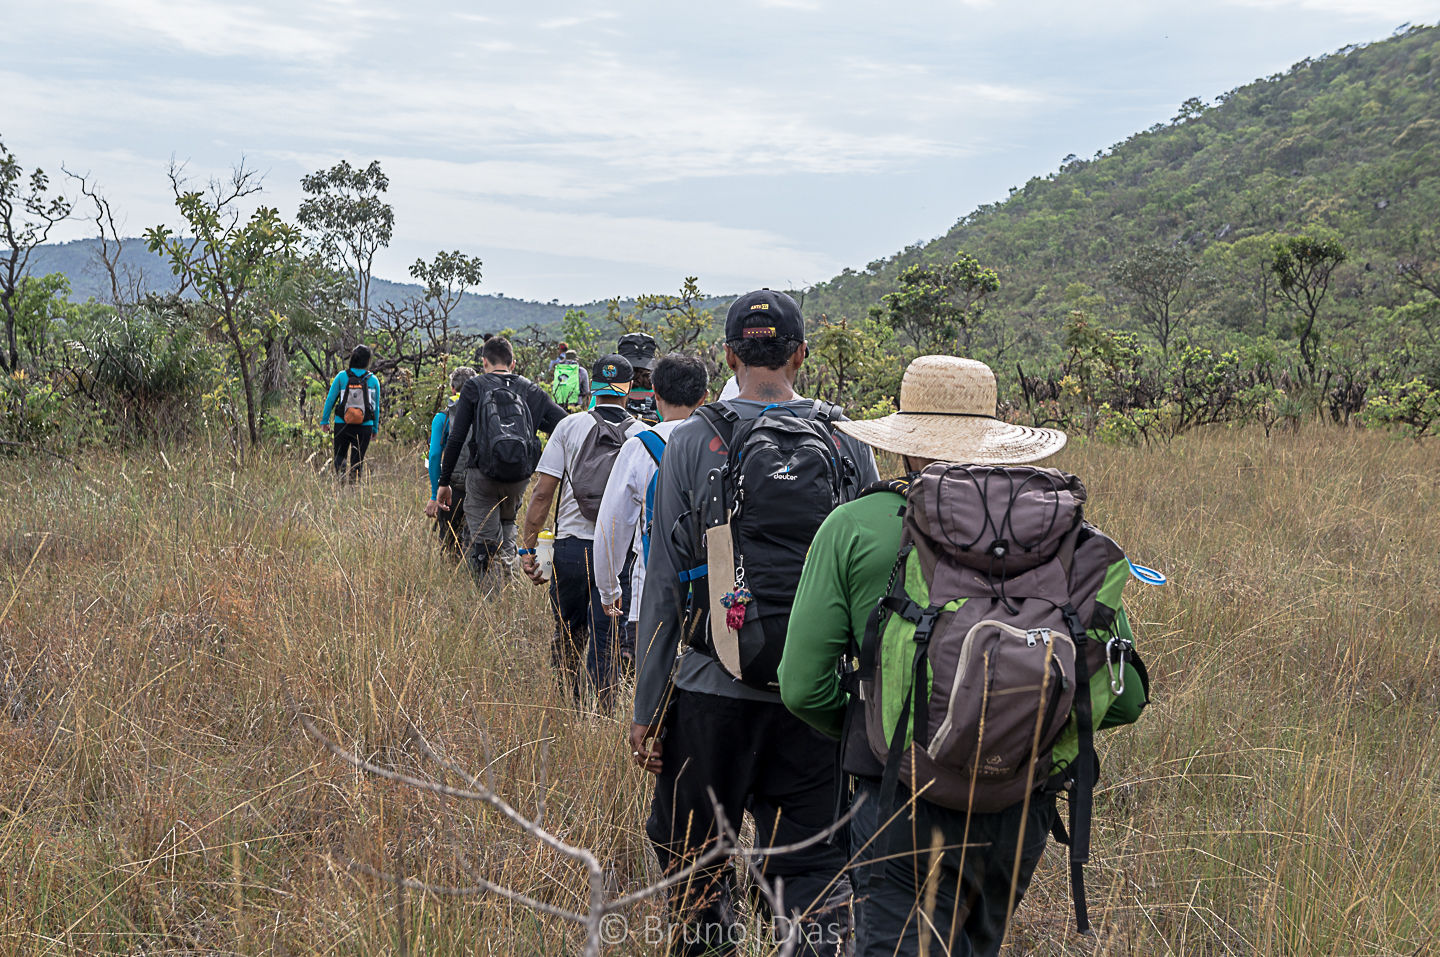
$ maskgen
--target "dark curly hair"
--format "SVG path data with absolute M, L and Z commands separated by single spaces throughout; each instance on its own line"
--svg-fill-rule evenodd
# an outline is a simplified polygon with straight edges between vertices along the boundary
M 726 343 L 745 366 L 777 370 L 786 364 L 794 355 L 802 344 L 801 340 L 776 338 L 730 340 Z

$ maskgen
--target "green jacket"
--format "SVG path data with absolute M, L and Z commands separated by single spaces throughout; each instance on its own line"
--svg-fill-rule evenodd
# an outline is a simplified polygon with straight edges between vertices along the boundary
M 858 647 L 871 611 L 885 593 L 900 544 L 902 523 L 898 513 L 905 499 L 894 492 L 870 494 L 840 506 L 827 517 L 812 542 L 794 600 L 779 675 L 780 692 L 785 706 L 804 721 L 832 737 L 840 738 L 847 696 L 841 689 L 836 666 L 852 642 Z

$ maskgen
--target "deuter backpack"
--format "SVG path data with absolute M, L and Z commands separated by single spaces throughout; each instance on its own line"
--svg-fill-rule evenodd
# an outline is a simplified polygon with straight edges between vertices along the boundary
M 526 480 L 533 474 L 541 456 L 541 444 L 536 433 L 528 405 L 514 386 L 527 380 L 511 375 L 488 374 L 481 377 L 479 401 L 475 413 L 471 439 L 474 450 L 474 461 L 482 473 L 497 482 L 512 483 Z
M 1088 853 L 1091 796 L 1098 771 L 1092 732 L 1134 721 L 1148 702 L 1148 677 L 1121 606 L 1121 592 L 1131 567 L 1119 545 L 1083 520 L 1084 487 L 1076 477 L 1053 469 L 932 464 L 910 481 L 904 503 L 902 543 L 886 594 L 872 613 L 847 686 L 858 690 L 869 749 L 884 765 L 880 802 L 892 808 L 899 782 L 922 784 L 924 799 L 946 807 L 983 813 L 1002 811 L 1044 788 L 1069 792 L 1072 878 L 1079 929 L 1087 929 L 1082 869 Z
M 342 388 L 338 404 L 344 424 L 351 425 L 358 425 L 372 420 L 373 413 L 371 399 L 371 393 L 368 385 L 369 373 L 356 374 L 353 370 L 346 369 L 346 380 Z
M 579 403 L 581 395 L 581 387 L 580 368 L 577 362 L 561 362 L 554 367 L 552 385 L 552 399 L 561 406 L 573 406 Z
M 567 471 L 572 493 L 582 515 L 591 523 L 597 519 L 604 492 L 620 450 L 627 438 L 628 429 L 634 420 L 627 414 L 623 420 L 611 422 L 596 409 L 589 412 L 595 423 L 585 437 L 573 463 Z
M 720 609 L 708 608 L 709 614 L 726 616 L 726 640 L 733 639 L 736 647 L 723 651 L 715 646 L 716 624 L 695 631 L 694 642 L 742 682 L 753 687 L 773 691 L 778 689 L 777 671 L 784 646 L 790 611 L 806 554 L 818 528 L 834 508 L 854 495 L 856 465 L 841 454 L 831 422 L 840 417 L 840 409 L 817 401 L 802 413 L 779 405 L 765 408 L 757 418 L 742 419 L 724 403 L 713 403 L 698 410 L 728 449 L 726 464 L 712 478 L 711 501 L 723 507 L 705 519 L 712 527 L 728 523 L 734 564 L 732 580 L 714 580 L 712 593 L 727 587 Z M 707 566 L 707 575 L 730 576 L 731 570 Z

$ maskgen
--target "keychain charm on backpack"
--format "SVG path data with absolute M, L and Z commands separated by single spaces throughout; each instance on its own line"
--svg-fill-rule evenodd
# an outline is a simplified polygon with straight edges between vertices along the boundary
M 737 562 L 735 583 L 733 589 L 722 597 L 721 604 L 727 609 L 726 616 L 726 625 L 731 631 L 739 632 L 745 621 L 748 604 L 752 602 L 754 596 L 745 585 L 745 576 L 743 564 Z

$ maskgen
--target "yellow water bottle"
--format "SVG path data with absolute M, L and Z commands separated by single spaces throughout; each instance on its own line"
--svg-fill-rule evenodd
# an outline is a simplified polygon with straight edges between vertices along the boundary
M 542 579 L 549 580 L 552 575 L 554 551 L 554 533 L 547 529 L 541 531 L 538 535 L 536 547 L 536 563 Z

